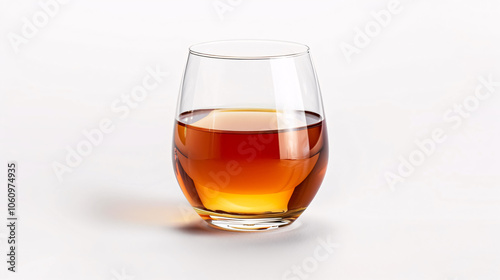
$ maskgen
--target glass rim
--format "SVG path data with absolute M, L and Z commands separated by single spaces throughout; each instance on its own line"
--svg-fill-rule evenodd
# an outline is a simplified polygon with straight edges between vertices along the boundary
M 209 58 L 239 60 L 262 60 L 294 57 L 309 54 L 310 49 L 307 45 L 290 41 L 272 40 L 248 39 L 241 39 L 239 40 L 222 40 L 203 42 L 192 45 L 189 48 L 189 54 Z M 240 50 L 235 49 L 240 48 Z

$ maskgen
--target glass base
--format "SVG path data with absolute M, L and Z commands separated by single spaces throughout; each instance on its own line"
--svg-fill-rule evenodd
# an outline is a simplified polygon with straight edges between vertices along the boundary
M 219 229 L 231 231 L 266 231 L 275 229 L 289 225 L 295 221 L 305 209 L 305 208 L 279 213 L 251 214 L 236 214 L 215 212 L 193 207 L 196 212 L 212 227 Z

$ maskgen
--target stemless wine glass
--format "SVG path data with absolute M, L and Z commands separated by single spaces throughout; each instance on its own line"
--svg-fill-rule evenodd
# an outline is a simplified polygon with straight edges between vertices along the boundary
M 316 194 L 325 174 L 328 158 L 328 140 L 320 91 L 307 46 L 291 42 L 252 40 L 236 40 L 204 43 L 191 46 L 178 101 L 173 144 L 173 159 L 176 176 L 184 194 L 197 213 L 213 227 L 237 231 L 252 231 L 273 229 L 290 224 L 304 211 Z

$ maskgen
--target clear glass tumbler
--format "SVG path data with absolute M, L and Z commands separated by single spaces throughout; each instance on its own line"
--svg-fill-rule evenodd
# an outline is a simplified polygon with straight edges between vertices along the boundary
M 328 139 L 320 91 L 308 47 L 298 43 L 274 41 L 239 40 L 203 43 L 191 46 L 179 96 L 174 132 L 173 149 L 174 167 L 177 179 L 184 194 L 197 213 L 208 223 L 217 228 L 238 231 L 253 231 L 273 229 L 290 224 L 304 211 L 317 193 L 326 171 L 328 158 Z

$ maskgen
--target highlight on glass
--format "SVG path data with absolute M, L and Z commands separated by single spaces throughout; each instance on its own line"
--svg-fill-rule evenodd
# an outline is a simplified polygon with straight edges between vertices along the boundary
M 320 186 L 326 172 L 328 157 L 328 143 L 326 126 L 320 90 L 308 47 L 297 43 L 277 41 L 237 40 L 202 43 L 191 46 L 178 100 L 173 143 L 173 163 L 178 182 L 185 196 L 196 212 L 213 227 L 236 231 L 256 231 L 273 229 L 291 224 L 300 216 L 312 201 Z

